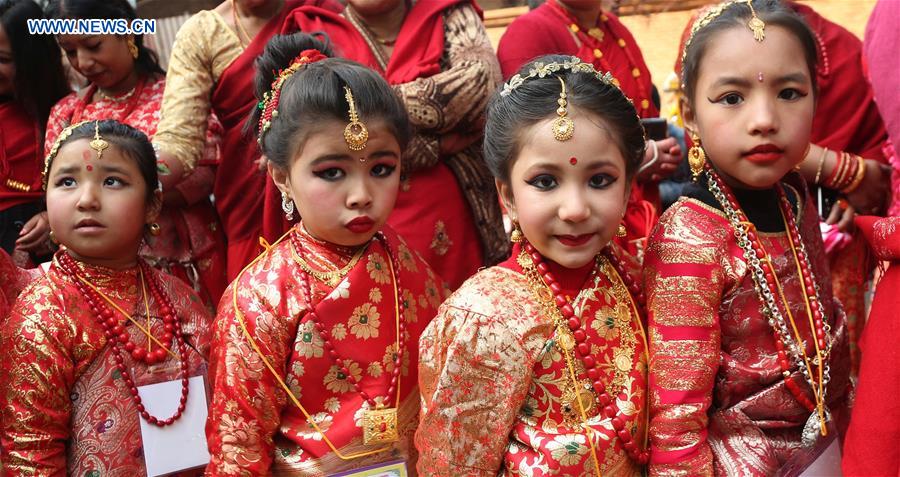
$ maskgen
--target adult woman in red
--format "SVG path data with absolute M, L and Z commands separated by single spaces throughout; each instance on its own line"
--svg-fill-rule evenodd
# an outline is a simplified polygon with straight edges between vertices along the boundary
M 17 249 L 24 252 L 47 252 L 48 225 L 44 214 L 39 213 L 43 207 L 41 199 L 40 176 L 44 127 L 52 105 L 70 91 L 63 72 L 60 54 L 51 36 L 29 35 L 26 20 L 43 18 L 43 12 L 33 0 L 0 0 L 0 247 L 11 255 Z M 25 265 L 25 257 L 21 256 L 20 265 Z
M 292 12 L 284 27 L 286 31 L 325 31 L 339 56 L 359 62 L 381 73 L 401 97 L 409 113 L 415 132 L 404 158 L 405 174 L 397 204 L 388 222 L 454 289 L 483 265 L 496 263 L 506 256 L 508 245 L 502 226 L 499 207 L 490 173 L 484 163 L 481 147 L 482 119 L 488 97 L 501 78 L 496 60 L 474 2 L 463 0 L 430 0 L 411 3 L 401 0 L 350 1 L 341 14 L 306 5 Z
M 287 12 L 306 3 L 327 6 L 336 5 L 330 0 L 225 0 L 214 9 L 198 12 L 185 23 L 177 34 L 169 64 L 166 89 L 163 96 L 160 122 L 153 141 L 170 172 L 162 177 L 164 188 L 190 174 L 202 163 L 206 125 L 210 112 L 214 112 L 224 128 L 220 162 L 212 189 L 226 244 L 226 277 L 229 282 L 259 253 L 259 236 L 273 242 L 289 227 L 279 207 L 280 197 L 258 164 L 260 154 L 255 140 L 243 133 L 245 121 L 257 101 L 253 96 L 254 62 L 270 38 L 277 33 Z
M 652 100 L 653 85 L 648 67 L 634 38 L 622 22 L 612 13 L 603 9 L 601 2 L 592 0 L 548 0 L 544 4 L 515 20 L 507 29 L 498 46 L 497 53 L 504 77 L 508 78 L 531 59 L 546 54 L 562 54 L 578 56 L 582 61 L 593 64 L 597 70 L 610 72 L 626 95 L 633 101 L 640 118 L 659 118 L 659 110 Z M 637 178 L 637 185 L 633 190 L 626 216 L 627 236 L 616 240 L 633 253 L 637 251 L 636 244 L 648 235 L 657 215 L 655 210 L 659 208 L 659 192 L 655 181 L 675 170 L 681 158 L 681 152 L 675 139 L 670 138 L 660 141 L 649 141 L 642 169 Z
M 114 119 L 139 129 L 149 137 L 155 135 L 160 116 L 160 105 L 165 87 L 165 73 L 159 65 L 155 54 L 144 46 L 140 35 L 58 35 L 57 40 L 73 68 L 91 82 L 84 90 L 68 95 L 55 105 L 48 121 L 45 153 L 49 150 L 61 130 L 71 124 L 94 119 Z M 180 277 L 197 291 L 208 305 L 214 306 L 225 287 L 222 241 L 219 223 L 209 198 L 217 152 L 213 139 L 218 123 L 208 128 L 204 121 L 204 165 L 192 177 L 164 189 L 164 205 L 155 234 L 140 254 L 156 267 Z M 125 0 L 70 0 L 52 2 L 47 12 L 51 18 L 136 18 L 135 12 Z

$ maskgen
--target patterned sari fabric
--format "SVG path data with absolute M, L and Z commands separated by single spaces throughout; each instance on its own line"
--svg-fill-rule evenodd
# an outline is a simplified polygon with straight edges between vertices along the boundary
M 643 267 L 648 301 L 650 344 L 651 424 L 651 475 L 727 475 L 756 476 L 772 475 L 801 449 L 801 432 L 810 415 L 785 386 L 771 327 L 761 310 L 761 303 L 730 224 L 707 191 L 707 200 L 684 196 L 666 212 L 652 235 Z M 846 416 L 849 368 L 845 315 L 833 298 L 815 211 L 801 205 L 797 214 L 800 230 L 815 277 L 827 277 L 817 281 L 827 323 L 831 326 L 830 380 L 827 390 L 827 405 L 840 428 Z M 759 231 L 760 240 L 770 256 L 801 335 L 809 343 L 811 334 L 795 262 L 782 224 L 782 232 Z M 813 394 L 795 366 L 790 376 L 810 399 Z M 755 222 L 753 210 L 743 207 L 751 221 Z M 811 342 L 805 352 L 815 357 Z M 800 196 L 796 189 L 790 188 L 792 198 Z
M 384 229 L 385 242 L 375 239 L 356 250 L 323 243 L 296 228 L 290 232 L 298 236 L 280 242 L 244 271 L 226 293 L 218 314 L 212 356 L 213 400 L 206 432 L 212 456 L 207 475 L 324 475 L 402 458 L 413 468 L 416 457 L 412 439 L 419 408 L 417 383 L 418 337 L 446 295 L 437 276 L 392 230 Z M 353 387 L 355 381 L 379 405 L 398 408 L 398 441 L 379 445 L 364 445 L 362 426 L 365 412 L 371 407 Z M 402 356 L 397 393 L 386 396 L 395 366 L 397 329 L 402 318 L 406 332 L 401 339 Z M 351 267 L 336 286 L 308 275 L 302 267 L 319 271 Z M 323 335 L 343 362 L 344 370 L 336 364 Z M 395 300 L 395 290 L 405 309 L 400 318 Z M 306 278 L 312 288 L 312 301 L 308 296 Z M 400 270 L 393 270 L 392 255 Z
M 139 425 L 139 413 L 117 367 L 112 350 L 85 299 L 69 275 L 62 271 L 55 259 L 47 273 L 31 283 L 20 295 L 15 308 L 0 327 L 0 458 L 8 475 L 59 475 L 131 477 L 146 474 Z M 196 375 L 205 371 L 208 346 L 207 330 L 210 318 L 201 300 L 181 282 L 154 270 L 157 281 L 180 317 L 189 347 L 189 374 Z M 149 298 L 150 317 L 146 317 L 137 267 L 121 271 L 79 264 L 84 277 L 139 322 L 149 321 L 153 336 L 162 336 L 164 324 L 158 315 L 159 304 Z M 123 353 L 126 365 L 131 371 L 134 382 L 140 385 L 151 378 L 145 364 L 136 364 L 127 353 Z M 141 343 L 147 336 L 126 319 L 123 323 L 133 342 Z M 177 366 L 177 359 L 169 357 L 161 367 Z M 189 395 L 188 400 L 202 397 Z
M 17 266 L 9 255 L 4 250 L 0 250 L 0 322 L 1 324 L 10 310 L 20 292 L 27 286 L 30 281 L 38 276 L 42 273 L 40 268 L 32 269 L 24 269 Z
M 517 261 L 518 247 L 510 260 L 474 275 L 442 305 L 438 315 L 427 328 L 421 339 L 420 384 L 424 409 L 415 441 L 420 453 L 418 472 L 422 476 L 571 475 L 595 475 L 597 464 L 604 475 L 640 475 L 640 467 L 627 456 L 609 418 L 602 415 L 586 380 L 579 360 L 574 360 L 579 384 L 573 385 L 552 316 L 547 315 Z M 576 296 L 572 303 L 576 313 L 583 320 L 592 356 L 596 358 L 609 394 L 627 417 L 626 427 L 641 448 L 646 435 L 646 359 L 642 325 L 631 309 L 627 288 L 617 278 L 611 266 L 603 258 L 596 274 L 592 263 L 582 270 L 565 272 L 555 264 L 549 265 L 569 296 Z M 591 403 L 586 412 L 591 432 L 588 438 L 572 396 L 580 388 Z
M 195 172 L 175 187 L 187 201 L 183 207 L 164 207 L 156 221 L 160 226 L 161 234 L 157 237 L 151 237 L 141 250 L 141 254 L 151 265 L 180 278 L 192 286 L 211 308 L 215 306 L 226 285 L 224 278 L 224 238 L 219 221 L 210 199 L 215 173 L 214 165 L 218 162 L 218 146 L 222 127 L 214 118 L 207 122 L 205 147 L 200 165 Z M 77 93 L 73 93 L 60 100 L 51 110 L 44 147 L 46 156 L 63 127 L 85 120 L 114 119 L 140 130 L 152 139 L 160 119 L 160 108 L 166 83 L 164 77 L 156 80 L 140 80 L 131 96 L 125 100 L 100 99 L 87 102 Z M 84 98 L 91 98 L 97 87 L 90 85 Z

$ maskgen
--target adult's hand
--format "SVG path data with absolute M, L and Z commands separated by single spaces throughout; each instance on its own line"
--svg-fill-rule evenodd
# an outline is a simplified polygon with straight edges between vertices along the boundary
M 16 249 L 34 253 L 45 252 L 48 250 L 47 243 L 49 239 L 50 228 L 46 211 L 37 214 L 27 221 L 20 232 L 19 237 L 16 242 Z
M 671 137 L 657 141 L 652 140 L 648 141 L 646 152 L 640 169 L 637 176 L 638 181 L 659 181 L 671 175 L 678 167 L 682 159 L 682 151 L 675 138 Z
M 856 214 L 854 207 L 842 199 L 839 199 L 832 208 L 829 215 L 826 219 L 826 223 L 830 225 L 836 225 L 841 232 L 848 232 L 852 230 L 853 226 L 853 220 Z
M 865 215 L 878 215 L 882 212 L 890 194 L 890 181 L 891 167 L 874 160 L 866 159 L 865 162 L 866 171 L 863 179 L 859 186 L 851 192 L 847 194 L 847 199 L 856 210 Z

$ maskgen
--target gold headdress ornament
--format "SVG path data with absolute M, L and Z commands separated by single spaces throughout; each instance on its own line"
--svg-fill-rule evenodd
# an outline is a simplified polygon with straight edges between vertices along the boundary
M 95 131 L 93 139 L 89 143 L 90 148 L 94 150 L 98 153 L 97 160 L 101 159 L 103 151 L 109 147 L 109 143 L 100 136 L 99 127 L 99 121 L 95 121 Z
M 533 66 L 526 75 L 516 74 L 504 85 L 500 95 L 505 97 L 512 93 L 515 89 L 522 85 L 525 81 L 536 77 L 543 78 L 561 70 L 567 70 L 578 73 L 584 73 L 591 74 L 604 83 L 614 86 L 618 88 L 613 77 L 609 72 L 603 73 L 596 70 L 592 64 L 583 62 L 577 57 L 573 56 L 561 63 L 555 62 L 545 64 L 541 62 L 535 62 Z
M 561 142 L 571 139 L 574 133 L 574 123 L 571 118 L 567 118 L 567 102 L 566 85 L 562 77 L 558 77 L 561 84 L 561 89 L 560 96 L 557 102 L 559 106 L 556 111 L 558 116 L 552 123 L 552 132 L 555 139 Z
M 319 51 L 313 49 L 303 51 L 291 61 L 288 67 L 275 72 L 275 77 L 268 91 L 263 94 L 262 100 L 258 102 L 257 108 L 261 111 L 258 128 L 258 136 L 257 140 L 261 145 L 263 137 L 271 126 L 273 120 L 278 116 L 278 112 L 277 108 L 279 104 L 281 91 L 283 85 L 291 76 L 302 68 L 310 64 L 328 58 Z
M 717 4 L 709 8 L 696 20 L 692 26 L 689 37 L 685 43 L 682 53 L 682 64 L 683 66 L 688 48 L 697 32 L 706 26 L 714 20 L 730 7 L 736 4 L 746 4 L 750 10 L 751 14 L 751 18 L 747 24 L 748 28 L 753 32 L 754 38 L 757 42 L 762 42 L 765 37 L 765 24 L 757 15 L 752 5 L 752 0 L 732 0 Z
M 90 121 L 83 121 L 68 126 L 61 131 L 54 142 L 48 154 L 45 159 L 44 166 L 42 173 L 42 187 L 46 192 L 49 169 L 51 162 L 56 156 L 60 147 L 71 135 L 75 129 L 89 122 Z M 99 136 L 98 129 L 95 129 L 95 141 Z M 102 141 L 107 144 L 107 148 L 109 144 L 104 141 Z
M 359 120 L 352 93 L 349 87 L 344 85 L 345 95 L 349 108 L 349 122 L 343 132 L 344 138 L 349 148 L 354 151 L 358 151 L 362 150 L 366 147 L 369 134 L 365 125 Z

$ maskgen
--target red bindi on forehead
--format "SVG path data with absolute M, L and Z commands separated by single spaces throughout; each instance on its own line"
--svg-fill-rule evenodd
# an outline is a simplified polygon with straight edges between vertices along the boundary
M 576 165 L 578 161 L 576 157 L 575 158 L 574 156 L 569 159 L 569 163 L 574 166 L 575 165 Z

